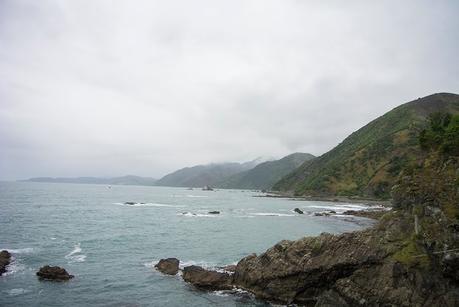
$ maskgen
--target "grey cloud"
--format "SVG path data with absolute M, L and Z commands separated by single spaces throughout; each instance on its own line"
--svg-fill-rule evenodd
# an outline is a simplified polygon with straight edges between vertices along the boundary
M 12 179 L 36 176 L 120 175 L 130 173 L 157 177 L 177 168 L 198 163 L 247 160 L 260 156 L 281 156 L 297 150 L 320 154 L 330 149 L 351 133 L 373 119 L 403 102 L 439 91 L 459 92 L 459 21 L 456 17 L 459 7 L 457 1 L 320 1 L 99 1 L 45 1 L 5 0 L 0 2 L 0 148 L 0 179 Z

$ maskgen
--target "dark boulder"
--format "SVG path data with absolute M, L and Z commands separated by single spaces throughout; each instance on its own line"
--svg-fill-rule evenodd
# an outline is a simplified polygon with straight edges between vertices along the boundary
M 297 208 L 296 207 L 293 211 L 299 214 L 304 214 L 304 213 L 301 209 Z
M 183 273 L 183 279 L 187 282 L 193 285 L 198 288 L 208 290 L 227 290 L 232 289 L 232 279 L 230 274 L 207 270 L 201 267 L 192 265 L 184 268 Z
M 39 279 L 58 281 L 66 281 L 74 277 L 74 276 L 69 274 L 65 269 L 57 266 L 52 267 L 52 266 L 47 265 L 43 267 L 35 274 L 39 277 Z
M 220 214 L 220 211 L 209 211 L 211 212 L 207 212 L 210 214 Z
M 134 205 L 137 203 L 135 202 L 126 202 L 123 204 L 128 205 Z
M 165 259 L 161 259 L 155 266 L 155 268 L 159 271 L 165 274 L 171 275 L 175 275 L 178 273 L 179 269 L 179 260 L 175 258 L 169 258 Z
M 11 255 L 8 251 L 4 250 L 0 252 L 0 276 L 7 271 L 6 268 L 10 263 L 11 261 Z

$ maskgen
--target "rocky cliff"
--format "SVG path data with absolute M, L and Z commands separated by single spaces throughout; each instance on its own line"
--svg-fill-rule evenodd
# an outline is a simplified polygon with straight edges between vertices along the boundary
M 261 298 L 277 302 L 316 306 L 354 306 L 358 305 L 375 306 L 459 306 L 459 205 L 458 188 L 459 162 L 457 157 L 441 155 L 437 153 L 429 153 L 404 171 L 393 190 L 394 209 L 382 217 L 376 227 L 363 231 L 338 235 L 323 234 L 317 237 L 307 237 L 297 241 L 282 241 L 259 256 L 251 255 L 243 259 L 238 263 L 234 277 L 234 284 L 251 292 Z

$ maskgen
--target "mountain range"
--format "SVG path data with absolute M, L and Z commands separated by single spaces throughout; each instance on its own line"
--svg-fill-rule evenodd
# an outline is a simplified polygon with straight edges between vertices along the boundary
M 223 181 L 216 183 L 216 187 L 222 188 L 243 189 L 262 189 L 266 190 L 271 189 L 274 184 L 280 180 L 280 179 L 294 170 L 306 161 L 308 161 L 314 158 L 313 154 L 305 153 L 293 153 L 278 160 L 262 162 L 253 168 L 233 175 Z
M 76 177 L 72 178 L 64 177 L 38 177 L 32 178 L 25 180 L 20 180 L 27 182 L 37 182 L 60 183 L 68 183 L 91 184 L 96 184 L 119 185 L 135 185 L 152 186 L 156 184 L 156 179 L 148 177 L 142 177 L 131 175 L 127 175 L 125 176 L 108 178 L 100 177 Z

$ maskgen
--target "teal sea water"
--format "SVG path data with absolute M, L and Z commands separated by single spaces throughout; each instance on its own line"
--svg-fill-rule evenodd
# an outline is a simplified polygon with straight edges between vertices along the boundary
M 266 306 L 245 293 L 207 292 L 197 291 L 182 281 L 180 276 L 164 276 L 152 267 L 161 258 L 176 257 L 181 260 L 183 266 L 195 264 L 211 268 L 232 264 L 251 253 L 260 253 L 282 239 L 297 239 L 307 235 L 316 235 L 322 232 L 338 233 L 356 230 L 370 224 L 367 219 L 352 219 L 341 216 L 317 217 L 311 213 L 331 209 L 340 212 L 350 209 L 363 209 L 363 205 L 304 201 L 274 198 L 258 197 L 260 193 L 237 190 L 204 191 L 195 189 L 156 187 L 94 185 L 0 182 L 0 249 L 6 249 L 13 253 L 14 261 L 6 275 L 0 277 L 0 306 Z M 68 282 L 60 283 L 38 281 L 34 273 L 45 264 L 62 266 L 77 277 Z M 297 206 L 307 213 L 301 216 L 291 211 Z M 220 215 L 207 214 L 213 210 L 221 211 Z M 137 202 L 132 206 L 123 204 L 128 201 Z

